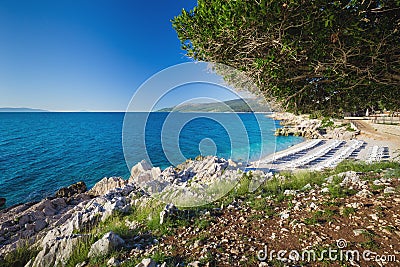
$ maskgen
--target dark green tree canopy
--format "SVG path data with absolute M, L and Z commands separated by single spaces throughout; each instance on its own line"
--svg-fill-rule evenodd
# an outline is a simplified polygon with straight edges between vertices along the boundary
M 303 113 L 319 111 L 327 115 L 339 115 L 346 111 L 355 111 L 367 109 L 381 109 L 400 110 L 400 0 L 355 0 L 337 1 L 303 0 L 199 0 L 197 7 L 190 11 L 184 11 L 171 21 L 188 56 L 197 60 L 222 63 L 241 70 L 255 81 L 263 92 L 266 98 L 274 101 L 287 110 Z

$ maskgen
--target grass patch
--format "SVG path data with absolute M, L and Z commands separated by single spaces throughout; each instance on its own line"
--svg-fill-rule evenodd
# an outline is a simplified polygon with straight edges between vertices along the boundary
M 30 260 L 35 258 L 39 252 L 39 250 L 35 247 L 31 245 L 30 245 L 27 240 L 26 242 L 22 242 L 24 243 L 18 247 L 13 251 L 5 255 L 4 259 L 0 261 L 0 266 L 9 267 L 22 267 L 26 265 Z
M 384 178 L 400 178 L 400 168 L 394 168 L 396 169 L 392 169 L 388 170 L 388 171 L 384 176 Z
M 347 217 L 351 216 L 350 215 L 355 213 L 356 211 L 356 209 L 352 207 L 345 207 L 343 210 L 343 215 Z
M 125 221 L 128 217 L 128 216 L 118 212 L 116 212 L 111 216 L 104 221 L 105 222 L 100 222 L 96 228 L 92 231 L 93 234 L 98 237 L 102 237 L 106 233 L 111 231 L 123 238 L 129 238 L 134 236 L 138 234 L 138 230 L 132 231 L 134 230 L 129 229 Z
M 392 233 L 397 229 L 395 227 L 391 226 L 385 226 L 381 228 L 384 229 L 390 232 L 391 233 Z
M 77 264 L 87 260 L 88 258 L 88 254 L 90 250 L 91 246 L 96 240 L 95 236 L 93 235 L 88 235 L 84 237 L 78 243 L 75 247 L 70 257 L 65 266 L 68 267 L 73 267 Z
M 379 244 L 375 241 L 372 239 L 370 239 L 364 242 L 361 242 L 360 244 L 362 248 L 370 250 L 376 250 L 380 248 Z
M 304 187 L 309 184 L 312 187 L 316 185 L 320 186 L 324 182 L 325 176 L 323 172 L 313 172 L 306 171 L 302 172 L 293 173 L 287 172 L 283 172 L 278 176 L 275 175 L 273 178 L 268 180 L 263 183 L 255 193 L 256 194 L 260 194 L 264 197 L 272 196 L 276 202 L 281 202 L 285 200 L 289 200 L 293 198 L 293 196 L 288 196 L 284 195 L 285 190 L 294 190 L 303 191 Z M 262 210 L 263 209 L 262 203 L 254 203 L 254 208 Z
M 166 261 L 168 258 L 168 256 L 164 254 L 165 253 L 159 251 L 155 251 L 155 252 L 151 257 L 154 261 L 158 263 L 162 263 Z
M 267 203 L 265 199 L 266 198 L 252 198 L 250 201 L 249 206 L 253 209 L 255 210 L 262 211 L 269 209 L 270 207 Z
M 367 238 L 372 238 L 376 236 L 376 235 L 373 231 L 369 230 L 367 230 L 363 232 L 362 235 Z
M 196 238 L 196 240 L 198 240 L 202 242 L 204 242 L 209 238 L 209 234 L 207 233 L 200 233 Z
M 280 193 L 286 190 L 302 190 L 305 186 L 309 184 L 312 186 L 317 185 L 321 185 L 324 181 L 324 177 L 325 179 L 324 173 L 307 171 L 301 171 L 303 172 L 289 173 L 284 173 L 285 179 L 277 179 L 275 178 L 271 181 L 267 181 L 264 189 L 271 192 Z
M 322 224 L 324 223 L 333 221 L 333 216 L 338 213 L 337 212 L 336 210 L 327 209 L 323 211 L 317 211 L 313 213 L 311 217 L 307 218 L 304 219 L 304 223 L 308 225 Z
M 337 184 L 332 184 L 328 186 L 328 187 L 330 195 L 333 198 L 343 198 L 354 195 L 358 192 L 357 191 L 353 189 L 344 188 Z
M 198 228 L 200 229 L 198 230 L 203 230 L 208 228 L 211 224 L 211 218 L 196 218 L 194 224 L 195 227 Z
M 383 185 L 379 185 L 371 184 L 370 187 L 371 190 L 374 191 L 380 191 L 384 189 L 386 187 Z
M 138 207 L 134 208 L 130 216 L 129 215 L 129 219 L 137 221 L 143 224 L 149 228 L 151 230 L 155 230 L 160 228 L 160 212 L 163 210 L 164 206 L 163 204 L 153 199 L 152 199 L 145 205 Z
M 324 217 L 327 218 L 327 221 L 332 221 L 332 218 L 339 213 L 337 212 L 339 211 L 332 209 L 325 209 L 324 212 Z
M 241 179 L 239 183 L 237 185 L 234 190 L 230 191 L 233 193 L 232 196 L 243 196 L 247 195 L 249 188 L 250 183 L 253 177 L 251 170 L 250 172 L 246 173 L 243 174 Z
M 295 190 L 302 191 L 306 185 L 310 184 L 312 187 L 316 185 L 320 186 L 324 183 L 326 178 L 330 176 L 334 176 L 332 184 L 328 187 L 331 198 L 342 198 L 354 195 L 358 192 L 352 189 L 342 188 L 338 185 L 343 179 L 339 177 L 333 175 L 348 171 L 365 172 L 377 171 L 380 172 L 384 169 L 392 169 L 392 175 L 398 175 L 398 171 L 400 174 L 400 164 L 396 162 L 378 162 L 370 164 L 363 162 L 347 161 L 343 161 L 334 169 L 320 172 L 312 171 L 303 171 L 294 173 L 288 172 L 283 172 L 266 181 L 254 192 L 249 194 L 248 187 L 253 176 L 251 172 L 244 173 L 242 179 L 232 191 L 220 201 L 225 204 L 231 203 L 234 199 L 241 198 L 250 200 L 250 206 L 257 210 L 264 210 L 266 209 L 264 201 L 254 198 L 255 195 L 261 194 L 262 197 L 272 197 L 277 202 L 281 202 L 293 198 L 292 196 L 285 196 L 283 193 L 287 190 Z
M 350 160 L 345 160 L 338 164 L 338 166 L 334 169 L 334 173 L 339 173 L 348 171 L 363 172 L 377 171 L 387 169 L 398 169 L 400 172 L 400 163 L 391 161 L 385 162 L 378 162 L 370 163 L 362 162 L 358 162 Z
M 321 203 L 323 205 L 321 206 L 332 207 L 338 207 L 342 205 L 340 202 L 332 201 L 325 201 Z

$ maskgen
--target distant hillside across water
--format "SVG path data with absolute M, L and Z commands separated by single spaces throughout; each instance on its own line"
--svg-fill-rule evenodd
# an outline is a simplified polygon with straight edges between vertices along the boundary
M 11 108 L 5 107 L 7 108 L 0 108 L 0 112 L 50 112 L 47 110 L 38 109 L 26 108 Z
M 156 111 L 159 112 L 271 112 L 270 106 L 265 105 L 254 99 L 233 99 L 235 100 L 230 100 L 222 102 L 200 103 L 189 103 L 176 106 L 168 108 L 164 108 Z

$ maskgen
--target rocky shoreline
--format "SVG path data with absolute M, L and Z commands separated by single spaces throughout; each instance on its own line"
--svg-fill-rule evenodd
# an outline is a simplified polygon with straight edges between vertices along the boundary
M 0 211 L 0 255 L 4 255 L 26 242 L 33 244 L 39 240 L 45 239 L 47 244 L 50 235 L 57 232 L 65 234 L 72 235 L 73 231 L 88 224 L 93 223 L 97 220 L 106 218 L 111 215 L 113 211 L 126 209 L 130 207 L 124 204 L 123 194 L 127 191 L 132 190 L 130 186 L 120 190 L 115 189 L 120 185 L 126 185 L 126 181 L 121 178 L 111 177 L 113 178 L 105 178 L 96 184 L 91 190 L 87 191 L 86 185 L 82 182 L 61 189 L 52 197 L 45 198 L 41 201 L 16 205 Z M 109 195 L 106 194 L 109 188 L 114 188 L 116 193 Z
M 257 259 L 257 253 L 266 244 L 273 244 L 275 249 L 292 244 L 299 249 L 330 245 L 340 238 L 347 239 L 351 247 L 366 250 L 354 242 L 375 242 L 373 248 L 378 252 L 392 252 L 400 259 L 400 216 L 400 166 L 389 163 L 384 164 L 396 167 L 372 172 L 348 172 L 317 178 L 300 178 L 269 174 L 259 171 L 252 173 L 243 173 L 238 163 L 214 157 L 201 157 L 196 160 L 188 161 L 180 166 L 162 171 L 157 168 L 151 168 L 144 160 L 132 168 L 132 177 L 128 180 L 116 177 L 104 178 L 88 191 L 82 182 L 58 191 L 54 197 L 47 198 L 39 202 L 23 204 L 0 211 L 0 259 L 5 259 L 21 246 L 35 248 L 36 252 L 30 261 L 22 266 L 99 266 L 93 262 L 100 257 L 107 266 L 198 266 L 271 266 Z M 233 185 L 229 193 L 225 191 L 226 196 L 214 195 L 197 195 L 203 197 L 221 197 L 212 204 L 195 208 L 178 208 L 172 204 L 162 204 L 163 194 L 154 199 L 144 188 L 152 193 L 181 189 L 195 199 L 189 188 L 209 187 L 223 175 L 230 178 Z M 71 258 L 76 257 L 76 248 L 84 244 L 88 245 L 82 261 L 71 265 Z M 263 180 L 263 186 L 253 193 L 247 191 L 254 178 Z M 145 215 L 137 215 L 144 210 L 151 210 Z M 179 201 L 181 195 L 175 195 L 173 199 Z
M 131 176 L 128 181 L 118 177 L 104 178 L 88 191 L 85 184 L 81 182 L 61 189 L 56 192 L 55 196 L 46 198 L 39 202 L 28 203 L 14 206 L 0 211 L 0 258 L 23 245 L 38 246 L 40 251 L 34 260 L 25 266 L 55 266 L 59 264 L 63 267 L 69 258 L 76 243 L 82 241 L 85 237 L 76 233 L 104 221 L 117 212 L 126 213 L 134 207 L 138 208 L 151 200 L 150 193 L 154 194 L 164 192 L 169 193 L 173 191 L 181 193 L 172 196 L 178 203 L 189 196 L 201 200 L 201 204 L 212 202 L 207 197 L 220 197 L 214 195 L 210 196 L 203 190 L 192 192 L 189 188 L 199 188 L 204 189 L 223 180 L 235 185 L 239 178 L 238 164 L 232 161 L 213 157 L 208 157 L 186 162 L 176 168 L 168 168 L 161 172 L 160 168 L 153 168 L 143 160 L 132 168 Z M 159 196 L 163 200 L 170 200 L 171 196 Z M 167 216 L 170 210 L 166 210 L 163 216 Z M 145 192 L 142 188 L 148 189 Z
M 325 119 L 327 120 L 314 119 L 310 119 L 308 115 L 303 115 L 299 116 L 289 113 L 281 113 L 277 112 L 269 116 L 272 118 L 281 121 L 280 123 L 283 127 L 276 130 L 275 135 L 288 136 L 288 135 L 301 136 L 310 139 L 326 139 L 349 140 L 353 139 L 361 132 L 354 124 L 341 120 Z

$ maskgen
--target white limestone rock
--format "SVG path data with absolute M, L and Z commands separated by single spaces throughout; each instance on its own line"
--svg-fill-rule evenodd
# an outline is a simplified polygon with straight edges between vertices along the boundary
M 128 182 L 128 181 L 123 179 L 120 177 L 112 177 L 108 178 L 106 177 L 96 183 L 92 189 L 90 189 L 88 193 L 95 196 L 100 196 L 104 195 L 110 191 L 111 190 L 117 188 L 122 188 L 126 186 Z
M 142 161 L 138 163 L 132 168 L 131 173 L 131 177 L 129 178 L 129 182 L 134 182 L 137 177 L 141 174 L 147 171 L 151 170 L 152 167 L 151 166 L 147 161 L 143 160 Z
M 100 239 L 93 244 L 92 245 L 88 254 L 88 258 L 105 255 L 114 250 L 124 245 L 125 241 L 120 237 L 116 234 L 111 231 L 107 233 Z

